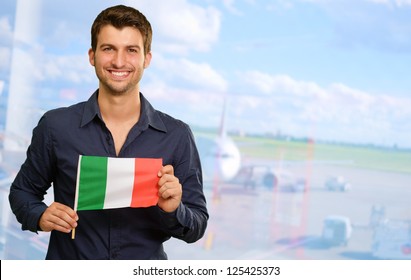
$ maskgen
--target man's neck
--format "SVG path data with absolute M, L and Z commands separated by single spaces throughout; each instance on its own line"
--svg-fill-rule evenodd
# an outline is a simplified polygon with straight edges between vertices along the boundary
M 98 101 L 102 117 L 106 126 L 110 131 L 114 141 L 116 155 L 119 155 L 123 145 L 126 142 L 127 136 L 132 127 L 137 123 L 140 117 L 140 111 L 141 105 L 140 100 L 140 96 L 138 92 L 115 96 L 111 94 L 107 94 L 99 92 Z
M 126 93 L 123 95 L 117 95 L 108 94 L 104 92 L 99 92 L 98 101 L 100 111 L 104 120 L 109 122 L 118 123 L 134 121 L 135 124 L 140 116 L 140 109 L 141 105 L 140 100 L 140 96 L 138 92 L 134 93 Z

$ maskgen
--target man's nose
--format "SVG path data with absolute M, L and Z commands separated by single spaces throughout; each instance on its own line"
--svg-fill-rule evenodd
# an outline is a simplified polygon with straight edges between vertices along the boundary
M 120 51 L 117 51 L 113 58 L 113 62 L 112 60 L 113 65 L 119 68 L 120 68 L 125 65 L 126 59 L 126 53 L 124 51 L 118 50 Z

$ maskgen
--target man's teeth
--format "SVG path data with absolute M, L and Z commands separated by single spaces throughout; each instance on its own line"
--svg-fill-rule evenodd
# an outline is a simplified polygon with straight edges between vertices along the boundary
M 129 73 L 127 72 L 111 72 L 112 74 L 119 77 L 124 76 L 125 76 Z

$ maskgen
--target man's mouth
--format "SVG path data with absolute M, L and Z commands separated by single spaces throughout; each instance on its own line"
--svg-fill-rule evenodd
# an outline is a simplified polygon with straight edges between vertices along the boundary
M 128 76 L 130 72 L 128 71 L 110 71 L 110 73 L 114 76 L 119 78 L 123 78 Z

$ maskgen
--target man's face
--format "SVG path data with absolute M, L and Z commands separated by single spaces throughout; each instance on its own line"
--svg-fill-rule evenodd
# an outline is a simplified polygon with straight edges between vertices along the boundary
M 89 61 L 95 68 L 96 74 L 100 82 L 100 91 L 110 94 L 116 95 L 120 95 L 139 91 L 139 83 L 142 77 L 145 68 L 149 65 L 151 58 L 151 53 L 144 55 L 144 50 L 143 37 L 138 29 L 131 27 L 125 27 L 121 29 L 117 29 L 109 24 L 101 28 L 97 41 L 97 46 L 95 52 L 91 49 L 89 51 Z

